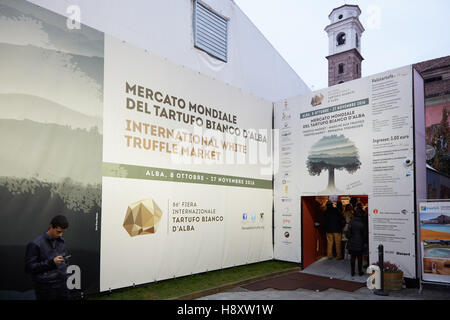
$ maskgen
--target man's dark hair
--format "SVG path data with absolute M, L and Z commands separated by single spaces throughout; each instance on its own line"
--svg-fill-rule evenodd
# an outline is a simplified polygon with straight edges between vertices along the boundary
M 333 209 L 334 207 L 332 202 L 331 201 L 327 201 L 326 204 L 326 208 L 329 209 Z
M 66 217 L 62 215 L 57 215 L 51 220 L 51 224 L 53 228 L 61 227 L 62 229 L 66 229 L 70 226 L 69 225 L 68 221 Z

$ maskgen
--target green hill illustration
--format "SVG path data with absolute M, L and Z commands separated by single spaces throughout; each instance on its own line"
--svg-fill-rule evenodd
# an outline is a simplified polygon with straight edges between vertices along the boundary
M 9 43 L 21 44 L 22 45 L 30 44 L 54 50 L 92 57 L 103 57 L 103 33 L 84 25 L 82 30 L 69 30 L 66 25 L 66 17 L 53 14 L 42 8 L 33 7 L 25 1 L 9 0 L 2 0 L 0 4 L 0 15 L 4 18 L 0 20 L 0 38 Z M 7 30 L 21 30 L 13 34 Z M 6 31 L 3 34 L 2 30 Z M 41 37 L 36 36 L 41 34 Z
M 0 153 L 0 176 L 22 178 L 36 178 L 41 181 L 56 182 L 69 178 L 74 181 L 85 184 L 101 183 L 102 143 L 102 136 L 96 130 L 78 129 L 72 129 L 68 126 L 53 124 L 44 124 L 29 120 L 18 120 L 0 119 L 0 149 L 5 151 Z M 46 145 L 48 148 L 41 147 Z
M 78 112 L 69 109 L 52 101 L 37 96 L 22 94 L 0 94 L 0 118 L 7 119 L 22 120 L 26 119 L 41 123 L 50 123 L 63 125 L 67 125 L 73 129 L 81 129 L 94 130 L 94 128 L 102 133 L 102 119 L 88 116 Z

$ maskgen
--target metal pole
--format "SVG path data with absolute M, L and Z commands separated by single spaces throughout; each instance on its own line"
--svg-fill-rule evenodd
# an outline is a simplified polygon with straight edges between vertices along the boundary
M 381 289 L 379 290 L 375 290 L 374 293 L 376 295 L 384 296 L 388 296 L 388 293 L 384 291 L 384 248 L 382 244 L 381 243 L 378 247 L 378 262 L 380 269 Z

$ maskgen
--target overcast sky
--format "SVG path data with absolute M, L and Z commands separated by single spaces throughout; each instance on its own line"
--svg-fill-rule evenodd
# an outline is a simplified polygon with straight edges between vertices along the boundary
M 327 61 L 325 57 L 328 55 L 328 37 L 324 29 L 330 22 L 328 16 L 332 10 L 346 3 L 359 5 L 362 11 L 360 20 L 366 30 L 361 38 L 363 59 L 362 72 L 363 77 L 410 64 L 440 57 L 450 55 L 450 0 L 366 0 L 354 1 L 322 0 L 233 0 L 243 11 L 288 63 L 311 89 L 317 90 L 328 86 Z

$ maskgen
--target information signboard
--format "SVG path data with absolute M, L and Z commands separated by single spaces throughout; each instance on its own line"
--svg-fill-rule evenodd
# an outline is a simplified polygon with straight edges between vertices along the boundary
M 439 201 L 435 200 L 419 202 L 419 220 L 420 240 L 421 258 L 422 280 L 427 282 L 450 283 L 450 201 L 446 200 Z

